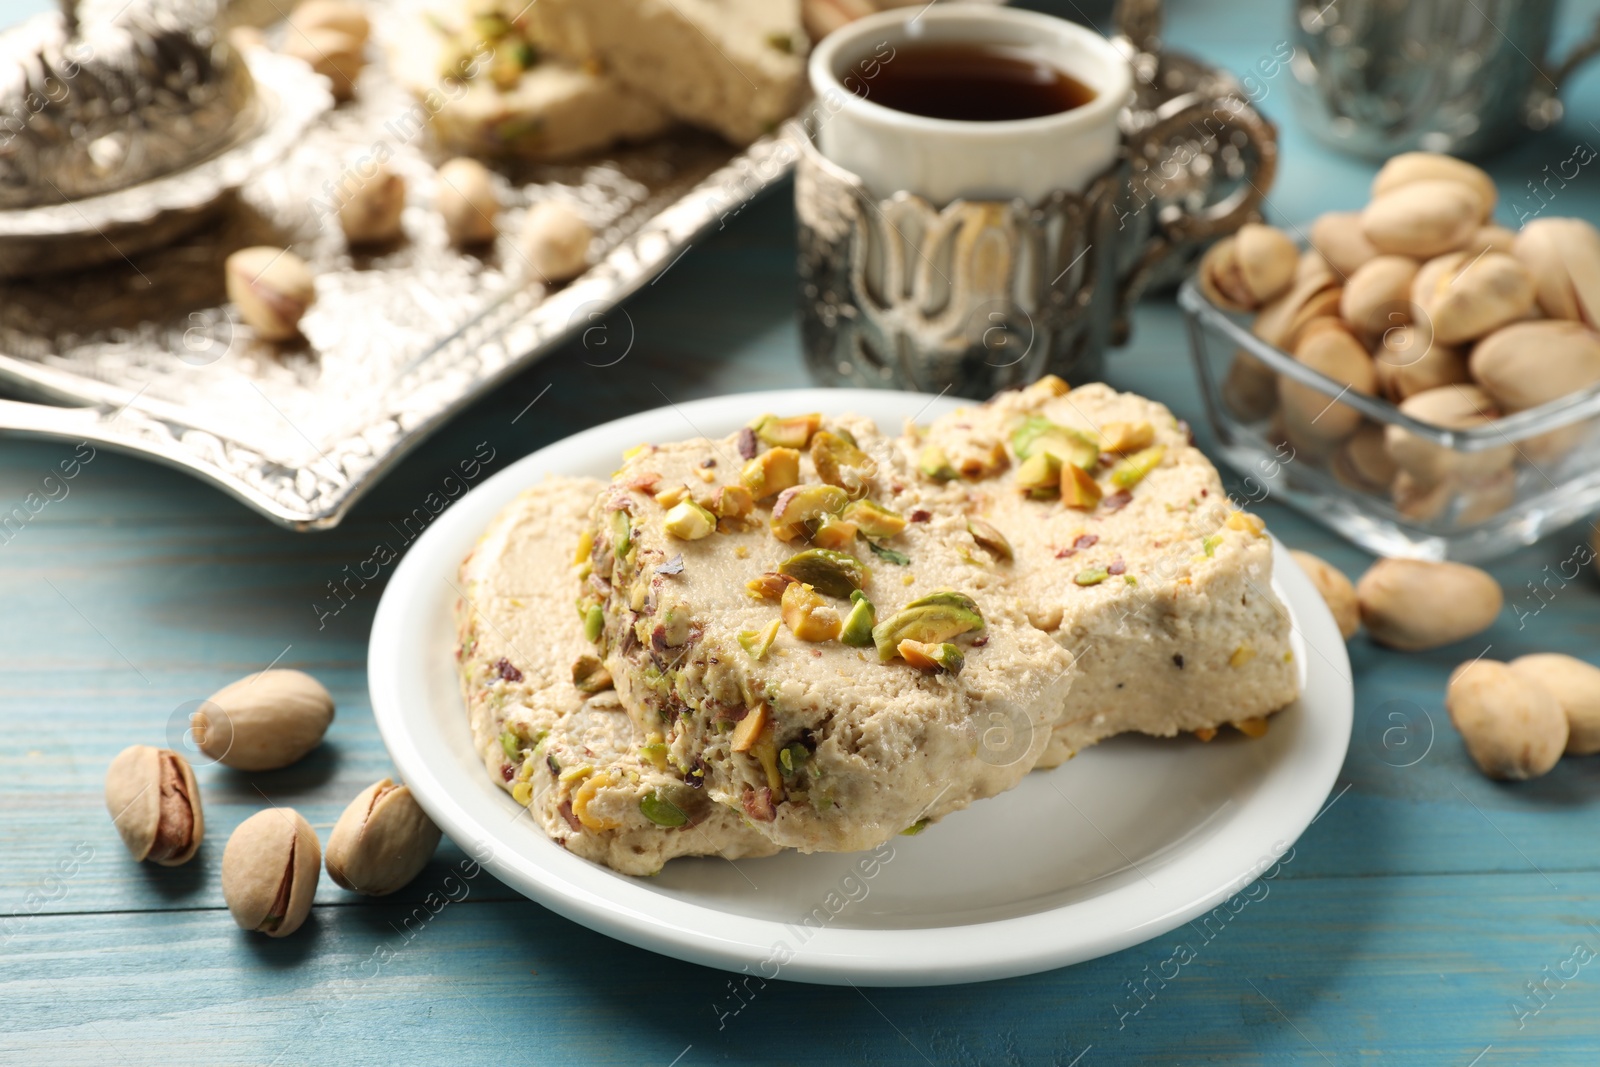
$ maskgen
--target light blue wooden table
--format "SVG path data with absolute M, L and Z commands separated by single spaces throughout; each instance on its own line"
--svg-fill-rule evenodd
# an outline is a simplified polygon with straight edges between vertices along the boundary
M 1576 527 L 1495 566 L 1509 605 L 1493 631 L 1460 647 L 1404 657 L 1355 639 L 1356 732 L 1332 803 L 1259 898 L 1209 940 L 1191 927 L 1105 959 L 1033 977 L 968 987 L 861 991 L 773 983 L 739 1015 L 718 1023 L 728 977 L 634 949 L 562 920 L 483 875 L 461 876 L 462 853 L 447 842 L 410 890 L 374 904 L 323 882 L 308 926 L 283 942 L 245 935 L 231 923 L 218 892 L 221 844 L 265 794 L 303 810 L 324 836 L 348 798 L 391 770 L 366 703 L 365 644 L 380 589 L 373 585 L 320 627 L 316 608 L 333 582 L 483 441 L 495 450 L 490 470 L 590 424 L 673 400 L 804 383 L 793 316 L 792 216 L 786 190 L 749 209 L 625 308 L 636 341 L 625 361 L 602 370 L 575 344 L 522 375 L 411 455 L 335 532 L 289 534 L 180 474 L 107 453 L 94 457 L 62 498 L 1 546 L 0 696 L 0 1064 L 646 1064 L 1251 1064 L 1600 1064 L 1600 964 L 1581 965 L 1600 943 L 1600 760 L 1564 760 L 1548 778 L 1517 786 L 1491 785 L 1473 769 L 1441 706 L 1446 671 L 1489 646 L 1497 658 L 1554 648 L 1599 660 L 1600 592 L 1591 573 L 1532 592 L 1588 535 Z M 326 744 L 298 767 L 268 775 L 202 770 L 210 834 L 196 862 L 175 871 L 130 863 L 103 812 L 101 781 L 108 760 L 129 742 L 160 743 L 194 700 L 271 662 L 308 670 L 329 684 L 340 707 Z M 1372 169 L 1310 145 L 1288 119 L 1282 76 L 1267 85 L 1261 106 L 1284 125 L 1282 174 L 1271 196 L 1274 217 L 1302 222 L 1322 209 L 1358 206 Z M 1243 71 L 1281 41 L 1288 3 L 1173 0 L 1170 40 Z M 1162 298 L 1140 309 L 1134 342 L 1110 362 L 1112 384 L 1149 393 L 1203 425 L 1176 309 Z M 1580 141 L 1600 145 L 1600 76 L 1584 76 L 1561 128 L 1492 163 L 1508 201 Z M 0 511 L 29 493 L 73 449 L 56 444 L 0 442 Z M 1262 508 L 1280 537 L 1357 574 L 1369 560 L 1289 510 Z M 1408 715 L 1433 742 L 1413 764 L 1380 741 L 1393 711 Z M 1600 218 L 1600 180 L 1585 173 L 1550 211 Z M 1197 953 L 1175 980 L 1149 980 L 1181 940 Z M 514 418 L 545 388 L 536 417 Z

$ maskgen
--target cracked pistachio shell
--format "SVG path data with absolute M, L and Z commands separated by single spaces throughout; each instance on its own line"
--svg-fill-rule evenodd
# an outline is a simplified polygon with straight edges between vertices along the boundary
M 1385 447 L 1383 427 L 1368 422 L 1343 443 L 1333 461 L 1333 472 L 1342 484 L 1370 493 L 1382 493 L 1387 491 L 1396 476 L 1396 468 Z
M 296 762 L 319 744 L 334 717 L 334 701 L 326 689 L 312 677 L 297 670 L 275 669 L 248 676 L 216 692 L 192 715 L 191 730 L 202 753 L 237 770 L 259 771 L 279 769 Z
M 1411 289 L 1420 264 L 1408 257 L 1392 255 L 1379 255 L 1369 260 L 1345 280 L 1340 301 L 1340 315 L 1357 333 L 1370 339 L 1380 337 L 1388 330 L 1408 325 L 1411 320 Z
M 1569 725 L 1560 705 L 1546 687 L 1528 674 L 1498 661 L 1479 659 L 1459 666 L 1449 678 L 1445 702 L 1452 722 L 1461 734 L 1470 755 L 1486 775 L 1497 779 L 1522 780 L 1539 776 L 1554 768 L 1569 740 Z
M 432 857 L 442 833 L 414 799 L 407 786 L 395 784 L 387 777 L 367 788 L 346 808 L 331 833 L 326 850 L 326 870 L 335 883 L 346 889 L 370 895 L 387 895 L 409 884 Z
M 382 243 L 392 240 L 401 234 L 401 218 L 406 201 L 407 185 L 405 179 L 385 166 L 378 165 L 373 172 L 352 189 L 338 211 L 339 223 L 348 243 L 355 245 Z
M 1568 218 L 1532 219 L 1517 235 L 1512 249 L 1518 260 L 1525 264 L 1533 276 L 1539 305 L 1550 318 L 1578 321 L 1593 326 L 1600 325 L 1600 231 L 1585 220 Z
M 1294 348 L 1300 334 L 1311 321 L 1320 318 L 1337 316 L 1342 292 L 1329 275 L 1321 275 L 1295 283 L 1288 292 L 1262 309 L 1251 329 L 1259 338 L 1276 347 L 1288 351 Z
M 491 242 L 498 234 L 496 222 L 500 206 L 493 178 L 488 169 L 480 161 L 459 156 L 443 164 L 438 171 L 434 206 L 441 216 L 451 240 L 457 245 L 468 246 Z
M 1370 395 L 1376 392 L 1376 375 L 1371 358 L 1359 340 L 1340 321 L 1330 319 L 1320 321 L 1305 331 L 1294 351 L 1295 360 L 1339 383 L 1325 392 L 1285 377 L 1277 383 L 1286 432 L 1291 442 L 1304 442 L 1315 452 L 1323 451 L 1316 445 L 1343 440 L 1359 426 L 1362 416 L 1348 405 L 1334 401 L 1340 386 L 1349 386 L 1351 390 Z
M 262 340 L 285 341 L 299 337 L 299 322 L 315 299 L 314 278 L 303 260 L 292 252 L 269 246 L 252 246 L 228 255 L 224 265 L 225 283 L 228 298 L 237 308 L 241 317 Z
M 558 201 L 542 201 L 530 208 L 524 220 L 521 233 L 521 249 L 527 267 L 535 280 L 553 283 L 570 280 L 586 271 L 593 233 L 589 225 L 572 206 Z
M 1493 623 L 1503 604 L 1503 593 L 1494 578 L 1480 569 L 1460 563 L 1399 559 L 1380 559 L 1356 582 L 1363 623 L 1375 642 L 1403 651 L 1422 651 L 1447 645 L 1484 631 Z
M 1362 233 L 1359 212 L 1330 212 L 1319 216 L 1310 226 L 1309 239 L 1312 246 L 1337 275 L 1348 277 L 1380 252 Z
M 1199 273 L 1199 286 L 1214 303 L 1236 310 L 1252 310 L 1284 294 L 1294 281 L 1300 257 L 1299 250 L 1287 235 L 1273 227 L 1252 223 L 1244 226 L 1235 234 L 1216 243 L 1203 258 Z
M 130 855 L 137 861 L 147 860 L 165 866 L 179 866 L 194 856 L 205 834 L 200 794 L 191 767 L 182 755 L 168 749 L 135 744 L 121 751 L 106 771 L 105 794 L 107 809 Z
M 1385 330 L 1375 346 L 1374 359 L 1381 392 L 1393 402 L 1399 403 L 1418 393 L 1443 386 L 1470 381 L 1465 355 L 1457 348 L 1438 343 L 1433 339 L 1431 326 L 1425 322 Z
M 1471 253 L 1457 252 L 1431 260 L 1418 271 L 1412 289 L 1413 317 L 1429 322 L 1437 343 L 1456 344 L 1474 340 L 1527 316 L 1535 307 L 1535 292 L 1531 273 L 1517 258 L 1494 252 Z
M 1488 220 L 1497 201 L 1497 188 L 1488 174 L 1474 165 L 1447 155 L 1425 152 L 1409 152 L 1394 156 L 1382 167 L 1372 183 L 1371 195 L 1374 200 L 1404 186 L 1422 182 L 1442 181 L 1458 183 L 1472 193 L 1479 205 L 1478 220 Z
M 1508 412 L 1526 410 L 1600 382 L 1600 335 L 1578 323 L 1559 320 L 1518 322 L 1495 331 L 1476 345 L 1468 362 L 1471 375 Z
M 1408 473 L 1424 487 L 1436 485 L 1447 477 L 1482 478 L 1509 467 L 1515 458 L 1515 449 L 1511 444 L 1472 452 L 1460 451 L 1437 445 L 1397 425 L 1389 425 L 1385 430 L 1387 450 L 1398 468 Z M 1425 423 L 1447 429 L 1468 429 L 1489 424 L 1501 415 L 1491 397 L 1473 384 L 1454 384 L 1425 391 L 1414 395 L 1399 405 L 1400 412 Z
M 1476 232 L 1483 218 L 1479 196 L 1472 188 L 1459 182 L 1443 180 L 1421 180 L 1394 188 L 1368 204 L 1361 214 L 1361 232 L 1379 251 L 1422 259 L 1430 258 L 1463 248 Z
M 300 927 L 310 911 L 321 867 L 321 851 L 317 836 L 307 821 L 294 809 L 273 807 L 257 813 L 240 824 L 229 838 L 222 860 L 222 887 L 224 898 L 237 925 L 243 929 L 261 932 L 273 937 L 284 937 Z

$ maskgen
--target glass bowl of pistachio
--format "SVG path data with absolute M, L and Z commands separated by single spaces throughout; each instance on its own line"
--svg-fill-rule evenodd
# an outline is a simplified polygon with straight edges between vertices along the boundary
M 1376 177 L 1372 202 L 1361 213 L 1331 213 L 1291 232 L 1255 225 L 1213 247 L 1179 291 L 1203 398 L 1222 456 L 1246 478 L 1246 491 L 1282 498 L 1370 551 L 1385 555 L 1475 561 L 1492 560 L 1600 509 L 1600 231 L 1582 219 L 1540 218 L 1514 231 L 1491 222 L 1495 188 L 1483 171 L 1449 158 L 1414 152 L 1391 160 Z

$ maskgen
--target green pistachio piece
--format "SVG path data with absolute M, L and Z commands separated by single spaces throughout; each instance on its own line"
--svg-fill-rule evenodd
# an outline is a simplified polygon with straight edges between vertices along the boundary
M 1220 545 L 1223 539 L 1220 535 L 1214 535 L 1203 538 L 1202 546 L 1205 556 L 1209 558 L 1214 556 L 1216 548 Z
M 956 479 L 959 475 L 943 449 L 936 445 L 928 445 L 920 451 L 918 463 L 919 469 L 924 475 L 935 481 L 944 482 Z
M 981 614 L 970 597 L 951 591 L 940 591 L 912 602 L 873 628 L 872 634 L 881 662 L 887 662 L 897 656 L 900 642 L 907 640 L 928 644 L 938 644 L 965 633 L 983 630 L 985 625 Z
M 664 519 L 664 525 L 668 534 L 683 540 L 698 540 L 709 536 L 716 531 L 717 518 L 708 510 L 691 500 L 683 500 L 668 510 Z
M 821 413 L 810 413 L 804 415 L 781 418 L 771 414 L 760 416 L 750 427 L 760 441 L 770 446 L 800 449 L 806 447 L 820 426 Z
M 596 642 L 600 639 L 604 625 L 604 612 L 599 604 L 589 606 L 584 617 L 584 629 L 586 638 L 591 642 Z
M 873 463 L 868 455 L 842 436 L 828 431 L 819 431 L 810 439 L 810 454 L 818 476 L 826 483 L 844 489 L 852 496 L 859 496 L 865 492 Z
M 617 510 L 612 513 L 611 521 L 611 530 L 614 556 L 618 561 L 627 556 L 632 547 L 631 532 L 631 515 L 627 511 Z
M 891 538 L 903 532 L 908 524 L 906 518 L 899 513 L 869 500 L 863 499 L 852 502 L 843 512 L 843 519 L 855 523 L 860 532 L 871 538 Z
M 843 599 L 864 587 L 870 581 L 870 569 L 848 553 L 827 549 L 807 549 L 785 560 L 779 567 L 779 573 L 791 577 L 825 595 Z
M 749 490 L 755 500 L 760 500 L 772 496 L 799 483 L 799 452 L 791 447 L 775 447 L 749 460 L 741 470 L 740 478 L 743 486 Z
M 1165 446 L 1156 445 L 1139 451 L 1118 462 L 1112 469 L 1110 477 L 1113 484 L 1123 489 L 1131 489 L 1136 485 L 1162 462 L 1165 454 Z
M 593 694 L 612 688 L 613 678 L 597 656 L 585 653 L 576 660 L 572 669 L 572 680 L 575 687 L 581 692 L 587 694 Z
M 869 540 L 868 545 L 870 550 L 876 555 L 897 566 L 908 566 L 911 561 L 909 556 Z
M 519 739 L 514 732 L 507 730 L 500 737 L 501 747 L 507 757 L 514 761 L 518 759 L 520 754 L 521 744 Z
M 781 625 L 781 619 L 775 619 L 762 631 L 740 631 L 737 636 L 738 643 L 751 658 L 758 661 L 763 659 L 775 641 Z
M 800 771 L 810 757 L 811 753 L 803 744 L 797 742 L 791 744 L 780 751 L 778 761 L 786 777 L 792 777 Z
M 657 792 L 653 791 L 644 795 L 639 802 L 640 811 L 648 819 L 657 825 L 668 828 L 680 827 L 688 823 L 688 816 L 682 809 L 664 798 Z
M 1000 560 L 1011 561 L 1014 557 L 1013 549 L 1006 537 L 995 527 L 984 520 L 973 517 L 967 517 L 967 530 L 977 544 Z
M 1091 471 L 1098 462 L 1099 442 L 1083 432 L 1057 424 L 1041 416 L 1029 416 L 1012 434 L 1011 442 L 1013 450 L 1019 459 L 1026 460 L 1042 453 L 1054 454 L 1060 461 Z
M 1074 578 L 1075 584 L 1086 587 L 1099 584 L 1109 577 L 1108 571 L 1103 568 L 1092 568 L 1079 572 Z
M 856 590 L 850 594 L 853 606 L 845 620 L 839 639 L 845 645 L 855 647 L 866 647 L 873 644 L 872 630 L 876 623 L 875 607 L 862 591 Z
M 1014 477 L 1018 487 L 1037 497 L 1052 496 L 1060 491 L 1062 460 L 1053 453 L 1041 450 L 1023 461 L 1015 471 Z
M 901 832 L 902 836 L 915 836 L 921 833 L 929 823 L 928 819 L 924 818 L 919 820 Z
M 848 493 L 836 486 L 823 484 L 791 487 L 782 491 L 773 506 L 770 524 L 774 533 L 784 540 L 792 540 L 784 533 L 804 532 L 804 525 L 842 512 L 849 503 Z

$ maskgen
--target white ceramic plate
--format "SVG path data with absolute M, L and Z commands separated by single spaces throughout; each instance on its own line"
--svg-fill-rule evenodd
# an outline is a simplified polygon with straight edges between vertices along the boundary
M 1266 738 L 1250 742 L 1230 730 L 1213 742 L 1125 737 L 1094 747 L 1057 770 L 1031 774 L 1016 790 L 954 814 L 917 837 L 900 837 L 872 854 L 791 854 L 734 863 L 718 858 L 675 860 L 654 879 L 625 878 L 551 843 L 513 800 L 489 780 L 472 746 L 456 679 L 452 614 L 457 566 L 488 522 L 518 491 L 549 474 L 608 476 L 623 450 L 639 443 L 730 433 L 762 411 L 857 412 L 896 433 L 907 416 L 926 420 L 958 402 L 884 391 L 798 390 L 715 398 L 639 414 L 591 429 L 530 455 L 464 496 L 429 528 L 399 564 L 378 608 L 369 653 L 370 698 L 384 740 L 400 774 L 442 829 L 504 882 L 576 922 L 636 945 L 696 963 L 799 981 L 888 985 L 957 983 L 1031 973 L 1093 958 L 1157 937 L 1218 904 L 1269 868 L 1318 814 L 1342 764 L 1351 732 L 1353 695 L 1344 643 L 1316 590 L 1279 545 L 1274 585 L 1295 618 L 1294 647 L 1305 697 L 1274 717 Z

